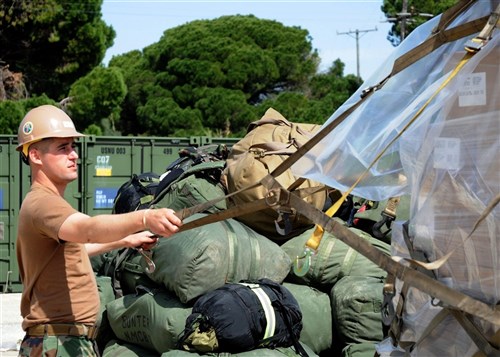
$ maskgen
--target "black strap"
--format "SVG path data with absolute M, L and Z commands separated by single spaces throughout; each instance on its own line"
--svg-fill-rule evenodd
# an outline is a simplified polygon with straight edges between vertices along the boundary
M 135 251 L 130 248 L 125 248 L 117 254 L 117 256 L 113 258 L 110 264 L 105 268 L 104 275 L 106 276 L 110 276 L 112 280 L 112 286 L 115 296 L 115 298 L 119 298 L 123 296 L 123 291 L 121 287 L 121 281 L 120 283 L 121 275 L 121 266 L 123 262 L 127 260 L 130 255 Z
M 175 168 L 173 169 L 160 181 L 154 194 L 154 202 L 157 202 L 162 199 L 162 197 L 161 193 L 183 174 L 185 170 L 184 169 L 179 167 L 180 168 Z
M 287 328 L 289 335 L 292 340 L 293 345 L 296 351 L 300 356 L 305 357 L 309 357 L 307 353 L 300 343 L 298 338 L 294 335 L 293 326 L 291 320 L 292 320 L 289 311 L 283 304 L 281 300 L 277 300 L 272 304 L 277 307 L 279 312 L 280 312 L 283 319 Z M 273 340 L 273 337 L 269 338 Z

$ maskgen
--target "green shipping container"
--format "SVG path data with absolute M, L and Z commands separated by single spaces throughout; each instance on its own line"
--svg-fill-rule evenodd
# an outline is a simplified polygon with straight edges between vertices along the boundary
M 114 199 L 120 186 L 129 180 L 132 175 L 147 172 L 154 172 L 161 175 L 170 163 L 179 157 L 178 153 L 180 149 L 190 146 L 199 146 L 201 141 L 200 137 L 176 138 L 130 137 L 100 137 L 90 136 L 85 138 L 85 147 L 83 172 L 84 180 L 83 185 L 85 194 L 81 211 L 87 214 L 92 215 L 107 213 L 111 213 Z
M 17 217 L 20 205 L 22 187 L 29 186 L 29 178 L 24 171 L 20 171 L 22 166 L 27 166 L 22 163 L 19 153 L 15 150 L 17 139 L 15 136 L 0 135 L 0 287 L 1 293 L 14 291 L 18 292 L 22 287 L 20 283 L 19 274 L 16 257 L 15 243 L 17 228 Z

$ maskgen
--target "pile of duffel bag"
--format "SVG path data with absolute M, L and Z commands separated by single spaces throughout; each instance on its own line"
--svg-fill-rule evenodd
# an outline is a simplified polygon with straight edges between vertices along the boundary
M 370 357 L 375 356 L 375 345 L 386 337 L 381 315 L 384 283 L 386 272 L 328 232 L 324 232 L 319 246 L 311 257 L 307 271 L 296 275 L 294 267 L 315 227 L 298 212 L 292 212 L 282 223 L 285 228 L 281 233 L 266 234 L 275 226 L 277 216 L 270 212 L 264 212 L 255 220 L 237 217 L 182 231 L 167 239 L 160 239 L 147 258 L 139 250 L 130 248 L 113 251 L 91 258 L 101 299 L 97 344 L 103 357 L 116 356 L 283 356 L 309 356 Z M 266 157 L 266 170 L 272 171 L 271 161 L 281 162 L 308 139 L 316 128 L 292 123 L 271 108 L 260 121 L 250 126 L 251 145 L 241 142 L 234 153 L 222 145 L 186 148 L 179 153 L 179 159 L 166 165 L 165 173 L 139 173 L 123 184 L 115 199 L 114 214 L 153 207 L 187 208 L 237 192 L 241 187 L 233 177 L 241 158 L 248 165 L 250 153 L 256 159 Z M 388 202 L 373 202 L 350 196 L 333 219 L 390 256 L 390 228 L 395 216 L 388 220 L 385 211 Z M 258 191 L 257 196 L 222 199 L 203 211 L 188 218 L 183 222 L 189 222 L 258 198 Z M 311 181 L 302 186 L 323 188 L 309 202 L 325 211 L 340 194 Z M 239 181 L 258 182 L 267 172 L 255 169 L 248 171 Z M 401 198 L 397 218 L 404 221 L 408 215 L 407 198 Z M 262 145 L 253 129 L 265 127 L 267 145 Z M 288 178 L 279 183 L 285 186 L 296 179 L 287 172 Z M 152 272 L 147 259 L 154 261 L 155 268 Z M 234 174 L 228 174 L 229 163 Z

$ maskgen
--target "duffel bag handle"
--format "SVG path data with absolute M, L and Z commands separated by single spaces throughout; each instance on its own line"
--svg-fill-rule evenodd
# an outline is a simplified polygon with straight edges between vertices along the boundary
M 285 117 L 274 109 L 270 108 L 265 112 L 264 116 L 260 119 L 249 124 L 247 131 L 248 132 L 252 131 L 255 128 L 259 126 L 267 124 L 278 125 L 284 125 L 290 127 L 292 127 L 292 123 L 288 121 Z
M 296 124 L 298 123 L 293 123 L 289 121 L 283 117 L 266 117 L 266 116 L 262 118 L 249 124 L 247 132 L 251 131 L 255 128 L 263 125 L 270 124 L 276 126 L 284 125 L 289 127 L 292 129 L 291 132 L 293 132 L 293 128 L 300 134 L 307 137 L 310 137 L 314 134 L 309 131 L 305 130 L 300 126 Z
M 262 151 L 262 155 L 290 155 L 294 153 L 297 149 L 296 145 L 292 143 L 270 142 L 266 143 L 261 143 L 255 144 L 250 146 L 248 151 L 250 152 L 258 150 Z

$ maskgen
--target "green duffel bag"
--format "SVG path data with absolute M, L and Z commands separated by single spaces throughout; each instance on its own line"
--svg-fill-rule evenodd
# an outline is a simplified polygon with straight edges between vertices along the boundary
M 390 244 L 392 233 L 392 226 L 394 221 L 408 221 L 410 213 L 410 195 L 405 195 L 380 201 L 372 201 L 360 198 L 355 204 L 358 208 L 352 219 L 351 226 L 360 229 L 381 240 Z
M 376 350 L 375 343 L 365 342 L 367 343 L 349 344 L 343 348 L 342 353 L 342 357 L 374 357 L 376 352 Z
M 136 286 L 143 286 L 149 288 L 157 288 L 161 286 L 150 279 L 145 270 L 147 265 L 142 256 L 136 249 L 130 248 L 123 248 L 108 252 L 100 256 L 103 263 L 97 274 L 103 276 L 110 277 L 113 291 L 116 299 L 124 295 L 136 293 Z
M 378 343 L 384 339 L 384 331 L 381 312 L 383 296 L 384 279 L 370 277 L 352 276 L 346 276 L 337 282 L 331 291 L 330 297 L 331 299 L 333 324 L 335 327 L 334 336 L 344 344 L 351 344 L 367 342 Z
M 93 271 L 98 276 L 112 276 L 108 273 L 110 266 L 122 249 L 115 249 L 99 255 L 90 256 L 90 259 Z
M 106 262 L 107 258 L 106 254 L 104 253 L 105 254 L 96 255 L 89 257 L 90 259 L 91 264 L 93 272 L 99 275 L 102 273 L 102 270 Z
M 163 289 L 145 290 L 138 288 L 139 293 L 134 295 L 126 295 L 112 302 L 108 303 L 106 308 L 109 324 L 117 338 L 125 342 L 143 347 L 156 352 L 161 353 L 176 348 L 178 337 L 184 330 L 186 320 L 192 311 L 191 307 L 180 302 L 178 298 L 171 293 Z
M 112 329 L 109 322 L 107 315 L 107 310 L 105 309 L 102 315 L 102 318 L 99 327 L 97 335 L 95 340 L 95 344 L 98 350 L 101 355 L 109 342 L 117 338 Z
M 330 349 L 332 345 L 332 313 L 329 295 L 309 286 L 295 284 L 284 282 L 282 285 L 290 291 L 297 301 L 302 313 L 302 323 L 303 325 L 300 336 L 299 341 L 308 346 L 316 353 L 319 354 L 323 351 Z
M 265 278 L 281 283 L 290 270 L 291 261 L 287 254 L 275 243 L 254 231 L 242 223 L 233 219 L 209 224 L 178 233 L 167 239 L 160 239 L 158 245 L 153 251 L 153 259 L 156 265 L 156 270 L 148 276 L 158 284 L 162 284 L 169 290 L 174 292 L 184 304 L 210 291 L 221 287 L 226 283 L 235 283 L 244 280 L 253 280 Z M 204 214 L 198 214 L 190 217 L 187 221 L 205 216 Z
M 96 280 L 100 301 L 100 309 L 97 317 L 96 324 L 99 327 L 97 336 L 96 337 L 96 344 L 101 352 L 104 347 L 111 339 L 115 338 L 114 334 L 110 328 L 107 318 L 107 314 L 106 307 L 107 303 L 111 302 L 115 300 L 115 296 L 112 285 L 112 279 L 107 276 L 96 276 Z
M 129 249 L 127 257 L 119 265 L 115 274 L 117 279 L 119 279 L 119 285 L 122 291 L 122 295 L 132 294 L 136 293 L 137 286 L 147 287 L 145 288 L 153 289 L 162 287 L 162 285 L 157 283 L 151 279 L 149 274 L 145 271 L 147 264 L 142 255 L 136 249 Z
M 152 351 L 144 348 L 137 345 L 127 343 L 123 341 L 115 340 L 110 340 L 101 354 L 101 357 L 160 357 L 161 354 Z
M 104 312 L 106 304 L 114 300 L 115 298 L 114 292 L 113 290 L 111 278 L 107 276 L 96 276 L 96 282 L 99 296 L 100 300 L 100 308 L 97 319 L 96 324 L 99 325 L 101 321 L 103 312 Z
M 261 348 L 234 354 L 224 352 L 216 353 L 212 352 L 203 354 L 195 352 L 190 352 L 182 350 L 173 350 L 163 353 L 160 357 L 184 357 L 197 356 L 220 357 L 227 357 L 231 356 L 238 357 L 284 357 L 282 356 L 295 357 L 300 356 L 295 350 L 293 346 L 291 347 L 280 347 L 275 349 Z M 314 353 L 315 352 L 304 343 L 300 343 L 303 348 L 309 357 L 318 357 L 318 355 Z
M 311 257 L 310 266 L 304 276 L 297 276 L 292 270 L 287 278 L 287 281 L 305 285 L 313 286 L 324 292 L 329 293 L 334 284 L 344 276 L 368 276 L 378 278 L 385 278 L 387 273 L 367 258 L 353 249 L 330 233 L 325 231 L 316 253 Z M 281 247 L 288 255 L 294 262 L 297 256 L 302 256 L 306 242 L 313 234 L 315 228 L 311 228 L 300 235 L 283 244 Z M 367 233 L 355 228 L 348 228 L 360 237 L 368 241 L 374 246 L 388 255 L 390 255 L 390 245 L 373 237 Z M 334 218 L 340 224 L 345 224 L 341 219 Z
M 163 207 L 170 208 L 176 211 L 218 198 L 223 198 L 205 211 L 213 213 L 227 208 L 225 197 L 226 191 L 220 179 L 221 173 L 225 166 L 225 161 L 214 161 L 201 163 L 191 167 L 180 175 L 175 181 L 171 183 L 162 191 L 156 193 L 152 205 L 162 208 Z

